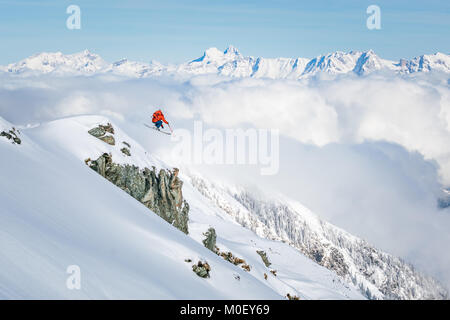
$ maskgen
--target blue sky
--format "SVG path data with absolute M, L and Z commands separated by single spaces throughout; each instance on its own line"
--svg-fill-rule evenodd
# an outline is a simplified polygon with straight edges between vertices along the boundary
M 154 60 L 177 63 L 199 57 L 206 48 L 214 46 L 223 49 L 230 44 L 234 45 L 245 55 L 272 57 L 311 57 L 333 51 L 365 50 L 372 49 L 382 57 L 392 59 L 405 58 L 438 51 L 450 53 L 450 1 L 400 0 L 380 1 L 376 0 L 310 1 L 223 0 L 159 1 L 96 1 L 66 0 L 40 1 L 0 0 L 0 31 L 1 37 L 0 64 L 10 63 L 42 51 L 61 51 L 65 53 L 73 53 L 88 49 L 99 54 L 108 61 L 114 61 L 124 57 L 134 60 L 145 61 Z M 70 30 L 66 28 L 66 9 L 71 3 L 81 7 L 81 30 Z M 373 3 L 381 8 L 381 30 L 368 30 L 366 26 L 366 8 Z

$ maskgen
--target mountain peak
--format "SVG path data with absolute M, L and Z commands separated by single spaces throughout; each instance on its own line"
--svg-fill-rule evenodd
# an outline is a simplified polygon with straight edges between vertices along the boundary
M 87 49 L 86 49 L 82 51 L 74 54 L 72 55 L 67 55 L 70 56 L 79 57 L 91 59 L 101 59 L 101 58 L 98 54 L 94 53 Z
M 208 57 L 221 57 L 223 54 L 224 53 L 215 47 L 211 47 L 206 50 L 205 51 L 204 55 Z
M 192 61 L 191 62 L 221 63 L 235 59 L 235 58 L 240 56 L 238 49 L 231 45 L 224 50 L 226 51 L 222 51 L 215 47 L 208 48 L 204 53 L 202 57 L 199 58 Z
M 229 45 L 224 52 L 224 54 L 240 55 L 240 53 L 238 49 L 232 45 Z

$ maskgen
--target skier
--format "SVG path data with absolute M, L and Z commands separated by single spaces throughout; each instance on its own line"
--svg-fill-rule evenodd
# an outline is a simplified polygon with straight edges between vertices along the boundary
M 170 126 L 168 122 L 166 120 L 161 110 L 159 109 L 153 113 L 152 120 L 153 123 L 158 131 L 161 129 L 159 128 L 164 128 L 163 123 L 163 122 Z

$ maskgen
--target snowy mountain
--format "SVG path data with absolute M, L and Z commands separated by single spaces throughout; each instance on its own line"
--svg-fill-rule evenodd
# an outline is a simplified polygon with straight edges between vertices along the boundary
M 73 54 L 65 55 L 60 52 L 52 53 L 43 53 L 37 54 L 16 63 L 3 67 L 4 70 L 10 73 L 22 74 L 23 73 L 51 73 L 63 75 L 66 74 L 94 74 L 100 72 L 104 72 L 108 67 L 110 65 L 106 62 L 98 55 L 86 50 L 82 52 Z
M 255 193 L 246 188 L 213 183 L 195 174 L 190 175 L 191 182 L 202 194 L 228 213 L 239 224 L 248 228 L 262 237 L 288 243 L 319 264 L 332 270 L 357 287 L 368 299 L 442 299 L 447 297 L 446 290 L 434 280 L 419 273 L 410 265 L 398 258 L 378 250 L 366 242 L 333 225 L 322 220 L 315 214 L 299 203 L 281 195 L 272 196 L 259 192 Z
M 60 52 L 54 53 L 41 53 L 0 68 L 4 72 L 15 74 L 30 75 L 42 73 L 50 73 L 58 75 L 76 75 L 115 74 L 130 77 L 144 77 L 166 75 L 176 75 L 187 76 L 213 74 L 230 77 L 246 77 L 280 79 L 298 79 L 323 74 L 337 75 L 342 74 L 354 74 L 361 76 L 380 71 L 386 71 L 401 74 L 407 74 L 432 71 L 450 73 L 450 56 L 443 53 L 437 53 L 430 55 L 423 55 L 409 60 L 401 59 L 397 62 L 383 59 L 379 57 L 371 50 L 365 52 L 351 51 L 347 53 L 338 51 L 310 59 L 304 58 L 270 58 L 243 56 L 234 46 L 230 46 L 224 51 L 214 48 L 207 49 L 201 57 L 188 62 L 177 65 L 164 65 L 154 61 L 147 63 L 135 62 L 123 59 L 110 64 L 104 61 L 101 57 L 86 50 L 80 53 L 64 55 Z
M 173 186 L 175 179 L 170 167 L 149 153 L 115 124 L 103 116 L 78 116 L 45 123 L 32 127 L 18 128 L 0 117 L 0 132 L 16 132 L 21 144 L 15 143 L 5 135 L 0 136 L 0 150 L 2 157 L 0 188 L 0 298 L 122 298 L 193 299 L 281 299 L 288 294 L 303 299 L 439 299 L 446 297 L 446 292 L 437 282 L 421 274 L 399 259 L 378 250 L 363 241 L 322 220 L 302 205 L 282 196 L 262 196 L 240 187 L 221 185 L 181 169 L 180 191 Z M 188 225 L 185 231 L 177 224 L 177 217 L 163 215 L 171 202 L 180 197 L 188 204 Z M 66 286 L 68 265 L 78 265 L 81 270 L 81 290 L 68 290 Z M 205 232 L 212 227 L 217 236 L 213 251 L 204 247 Z M 209 277 L 203 278 L 194 272 L 198 261 L 209 264 Z M 167 136 L 154 134 L 151 138 L 163 140 Z M 181 213 L 174 209 L 168 215 Z
M 372 50 L 365 52 L 356 52 L 352 51 L 348 53 L 341 52 L 340 51 L 317 57 L 308 62 L 302 75 L 313 75 L 322 72 L 329 74 L 345 74 L 354 72 L 358 75 L 366 74 L 386 68 L 387 69 L 393 69 L 394 63 L 390 61 L 380 59 Z
M 2 155 L 0 170 L 0 299 L 68 299 L 150 298 L 155 299 L 281 299 L 288 295 L 305 299 L 363 299 L 358 290 L 337 274 L 317 264 L 287 244 L 262 238 L 236 223 L 227 213 L 202 195 L 187 181 L 182 184 L 183 196 L 189 205 L 189 231 L 187 235 L 162 219 L 161 212 L 150 210 L 145 201 L 136 201 L 134 192 L 151 182 L 146 178 L 144 185 L 139 184 L 141 174 L 159 171 L 158 193 L 146 194 L 145 198 L 161 201 L 171 199 L 173 176 L 166 165 L 150 154 L 109 119 L 99 116 L 82 116 L 58 120 L 31 127 L 18 128 L 0 117 L 0 132 L 14 130 L 21 139 L 21 144 L 14 143 L 5 135 L 0 136 L 0 151 Z M 67 286 L 69 266 L 78 266 L 81 273 L 80 290 L 70 290 Z M 204 234 L 210 227 L 214 228 L 217 236 L 214 253 L 203 245 Z M 98 166 L 103 154 L 114 162 L 114 170 L 98 174 L 91 163 Z M 102 176 L 111 174 L 129 187 L 116 186 Z M 165 184 L 160 178 L 171 175 L 170 184 Z M 154 135 L 154 139 L 166 139 L 161 135 Z M 270 264 L 262 260 L 262 251 Z
M 449 72 L 450 68 L 450 56 L 439 52 L 431 55 L 423 55 L 419 57 L 416 57 L 409 61 L 405 60 L 401 60 L 399 64 L 401 71 L 406 73 L 425 72 L 438 71 L 445 72 Z

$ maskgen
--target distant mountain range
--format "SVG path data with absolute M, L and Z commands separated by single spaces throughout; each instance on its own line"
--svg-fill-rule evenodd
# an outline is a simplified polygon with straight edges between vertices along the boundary
M 153 61 L 149 63 L 136 62 L 123 59 L 113 63 L 108 63 L 98 55 L 87 50 L 79 53 L 65 55 L 60 52 L 52 53 L 40 53 L 15 63 L 0 67 L 0 71 L 8 73 L 25 75 L 44 74 L 53 74 L 61 76 L 73 75 L 115 74 L 130 77 L 145 77 L 163 75 L 179 75 L 186 76 L 193 75 L 214 74 L 232 77 L 246 77 L 280 79 L 300 79 L 322 74 L 336 75 L 343 74 L 353 74 L 361 76 L 376 72 L 387 72 L 397 74 L 410 74 L 424 72 L 437 72 L 450 73 L 450 55 L 442 53 L 426 54 L 410 59 L 401 59 L 397 61 L 382 59 L 371 50 L 363 52 L 357 51 L 351 51 L 347 53 L 338 51 L 310 59 L 306 58 L 267 58 L 247 56 L 242 55 L 235 47 L 230 46 L 224 51 L 214 48 L 207 49 L 201 57 L 188 62 L 176 65 L 172 64 L 166 65 Z

